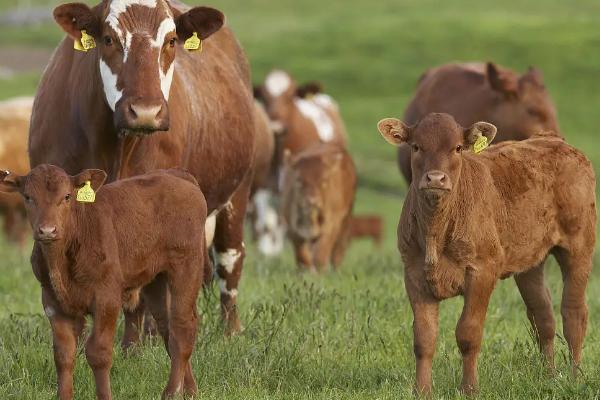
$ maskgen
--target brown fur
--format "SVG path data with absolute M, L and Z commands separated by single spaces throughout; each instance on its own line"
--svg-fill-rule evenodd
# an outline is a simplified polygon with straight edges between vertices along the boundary
M 487 149 L 480 156 L 470 152 L 477 137 L 483 135 L 492 140 L 496 131 L 491 124 L 478 123 L 465 130 L 448 114 L 430 114 L 412 128 L 393 118 L 381 121 L 379 127 L 382 134 L 389 142 L 397 145 L 408 143 L 413 147 L 411 159 L 413 178 L 398 227 L 398 245 L 405 264 L 405 283 L 414 313 L 414 346 L 417 363 L 417 389 L 422 392 L 431 392 L 431 368 L 437 332 L 438 308 L 440 300 L 459 295 L 464 296 L 465 304 L 456 331 L 457 342 L 463 358 L 463 378 L 461 387 L 464 392 L 473 392 L 477 385 L 476 363 L 480 348 L 488 302 L 497 280 L 514 275 L 526 305 L 529 318 L 548 363 L 553 366 L 555 326 L 549 294 L 543 279 L 543 264 L 548 255 L 554 255 L 561 267 L 564 283 L 564 289 L 561 309 L 565 336 L 572 357 L 574 374 L 580 362 L 588 315 L 585 292 L 592 265 L 596 231 L 596 205 L 594 172 L 590 162 L 583 154 L 557 137 L 534 138 L 519 142 L 505 142 Z
M 35 276 L 41 282 L 43 304 L 52 328 L 55 359 L 58 376 L 58 396 L 61 400 L 73 398 L 73 371 L 77 340 L 86 315 L 92 315 L 94 324 L 86 346 L 86 356 L 95 376 L 97 398 L 111 399 L 109 376 L 112 360 L 112 348 L 120 307 L 132 307 L 141 288 L 148 293 L 149 305 L 171 358 L 171 373 L 163 398 L 183 391 L 191 395 L 197 391 L 189 360 L 194 346 L 198 321 L 196 301 L 202 280 L 205 253 L 204 224 L 207 210 L 206 202 L 193 177 L 181 171 L 158 171 L 102 186 L 107 174 L 99 170 L 86 170 L 76 176 L 69 176 L 61 168 L 41 164 L 26 176 L 0 180 L 0 191 L 19 191 L 26 199 L 28 217 L 36 240 L 32 255 L 32 265 Z M 76 202 L 77 190 L 88 180 L 97 192 L 96 203 Z
M 383 235 L 383 221 L 380 216 L 370 215 L 352 215 L 349 224 L 350 228 L 349 239 L 371 238 L 377 246 L 381 246 Z
M 216 274 L 226 292 L 221 292 L 221 308 L 227 335 L 241 330 L 237 307 L 237 299 L 229 294 L 237 291 L 244 259 L 243 224 L 251 185 L 254 148 L 254 114 L 248 62 L 244 53 L 230 29 L 226 26 L 214 32 L 223 20 L 223 15 L 218 11 L 204 7 L 189 8 L 181 3 L 157 0 L 158 6 L 154 11 L 138 5 L 129 7 L 119 20 L 123 26 L 155 37 L 160 22 L 170 8 L 177 26 L 177 43 L 170 48 L 170 35 L 161 49 L 161 71 L 166 72 L 168 60 L 177 59 L 168 102 L 164 99 L 159 80 L 157 59 L 147 40 L 133 39 L 127 63 L 120 63 L 118 39 L 105 21 L 111 1 L 107 0 L 90 10 L 85 6 L 64 5 L 55 10 L 56 19 L 68 35 L 57 48 L 41 80 L 36 98 L 30 131 L 29 152 L 32 166 L 47 163 L 58 165 L 72 175 L 84 168 L 100 168 L 108 172 L 109 181 L 141 174 L 160 168 L 184 167 L 199 181 L 206 197 L 209 214 L 218 213 L 213 245 L 218 256 L 234 248 L 240 255 L 233 266 L 217 265 Z M 118 76 L 117 87 L 124 92 L 113 113 L 107 101 L 98 67 L 101 57 Z M 126 348 L 138 341 L 143 311 L 140 307 L 136 314 L 125 313 L 127 322 L 122 344 Z M 97 48 L 84 53 L 73 50 L 73 40 L 78 38 L 83 27 L 95 38 Z M 183 49 L 182 42 L 191 35 L 190 26 L 203 37 L 203 52 L 189 52 Z M 135 119 L 131 113 L 131 105 L 144 108 L 158 107 L 156 118 Z M 107 46 L 105 36 L 111 37 L 112 44 Z
M 29 161 L 27 153 L 27 141 L 33 98 L 25 97 L 7 100 L 0 102 L 0 164 L 12 173 L 19 174 L 26 174 L 29 170 Z M 4 232 L 9 240 L 24 247 L 28 229 L 23 201 L 17 194 L 0 193 L 0 212 L 4 217 Z
M 555 107 L 544 85 L 540 70 L 531 68 L 523 75 L 492 63 L 467 63 L 465 64 L 447 64 L 428 70 L 419 81 L 415 94 L 405 112 L 404 122 L 411 125 L 416 123 L 432 112 L 447 113 L 453 116 L 461 126 L 470 126 L 478 121 L 487 121 L 498 127 L 496 142 L 511 140 L 523 140 L 538 134 L 548 132 L 560 135 Z M 405 145 L 398 148 L 398 160 L 401 171 L 408 183 L 411 181 L 410 158 L 410 148 Z
M 294 157 L 284 171 L 282 198 L 282 214 L 287 225 L 288 233 L 295 249 L 298 268 L 323 271 L 330 263 L 335 267 L 339 266 L 343 259 L 347 243 L 349 224 L 356 188 L 356 176 L 354 164 L 346 150 L 338 146 L 321 144 L 308 149 Z

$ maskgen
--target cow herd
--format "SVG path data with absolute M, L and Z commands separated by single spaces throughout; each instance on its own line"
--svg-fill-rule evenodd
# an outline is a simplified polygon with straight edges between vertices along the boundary
M 245 254 L 244 225 L 248 219 L 252 238 L 260 252 L 269 257 L 282 251 L 286 236 L 292 244 L 299 270 L 316 273 L 339 267 L 352 238 L 368 236 L 380 243 L 383 229 L 381 217 L 352 215 L 358 178 L 338 105 L 316 81 L 299 85 L 287 71 L 271 70 L 262 84 L 252 87 L 248 60 L 220 11 L 207 7 L 190 8 L 176 0 L 105 0 L 93 8 L 77 2 L 56 7 L 54 17 L 67 36 L 56 49 L 44 73 L 35 98 L 0 103 L 0 166 L 11 171 L 0 172 L 0 192 L 17 192 L 0 197 L 7 238 L 22 245 L 27 220 L 33 231 L 32 268 L 42 288 L 42 303 L 52 329 L 59 400 L 72 399 L 74 362 L 78 342 L 84 339 L 85 315 L 93 316 L 84 352 L 95 377 L 97 399 L 111 399 L 110 376 L 113 342 L 120 310 L 126 315 L 122 347 L 130 348 L 153 323 L 162 337 L 171 360 L 170 376 L 162 398 L 198 392 L 190 362 L 194 346 L 198 319 L 196 302 L 201 286 L 217 280 L 225 335 L 233 335 L 242 329 L 236 302 Z M 493 63 L 445 64 L 424 73 L 403 119 L 385 118 L 376 125 L 385 140 L 398 148 L 399 169 L 410 184 L 398 227 L 398 246 L 404 262 L 405 284 L 413 311 L 417 393 L 430 394 L 440 301 L 460 295 L 464 297 L 464 307 L 455 333 L 463 361 L 462 392 L 471 393 L 477 389 L 477 365 L 488 302 L 498 280 L 514 276 L 548 368 L 554 368 L 553 340 L 556 332 L 549 291 L 544 283 L 544 261 L 551 254 L 559 261 L 564 283 L 561 312 L 574 375 L 579 365 L 587 325 L 586 286 L 591 271 L 596 231 L 595 173 L 586 156 L 566 143 L 559 131 L 556 112 L 539 71 L 533 68 L 521 75 Z

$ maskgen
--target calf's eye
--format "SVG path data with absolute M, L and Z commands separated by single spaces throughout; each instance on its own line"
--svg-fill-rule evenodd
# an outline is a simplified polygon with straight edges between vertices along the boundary
M 71 194 L 67 194 L 64 199 L 65 199 L 66 202 L 69 202 L 71 198 Z
M 463 150 L 463 146 L 459 145 L 458 145 L 455 150 L 456 150 L 456 153 L 461 153 Z

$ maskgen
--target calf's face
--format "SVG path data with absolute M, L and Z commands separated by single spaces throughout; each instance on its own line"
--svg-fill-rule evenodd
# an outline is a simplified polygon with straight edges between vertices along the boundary
M 474 146 L 483 135 L 489 144 L 494 138 L 496 133 L 495 126 L 485 122 L 479 122 L 466 129 L 462 127 L 449 114 L 430 114 L 413 126 L 408 126 L 398 119 L 388 118 L 379 122 L 378 128 L 383 137 L 390 143 L 396 146 L 406 143 L 411 146 L 412 150 L 411 156 L 412 178 L 413 185 L 417 185 L 418 189 L 428 197 L 439 198 L 451 192 L 460 178 L 464 151 L 474 151 Z
M 89 51 L 97 53 L 99 73 L 107 104 L 114 113 L 114 120 L 116 128 L 126 133 L 137 132 L 147 133 L 155 131 L 164 131 L 169 129 L 169 118 L 168 103 L 176 61 L 177 43 L 183 43 L 196 33 L 198 38 L 204 40 L 223 26 L 224 16 L 220 11 L 206 7 L 196 7 L 183 14 L 171 7 L 166 0 L 107 0 L 92 9 L 81 3 L 66 4 L 56 8 L 54 12 L 55 19 L 65 32 L 74 40 L 81 40 L 83 29 L 96 40 L 97 48 Z
M 69 176 L 60 168 L 49 165 L 42 165 L 35 168 L 27 176 L 10 176 L 8 172 L 0 172 L 0 192 L 18 192 L 24 197 L 28 218 L 33 231 L 34 240 L 41 242 L 49 242 L 64 239 L 71 228 L 71 210 L 76 199 L 77 191 L 89 181 L 93 189 L 97 190 L 102 185 L 106 178 L 106 172 L 99 170 L 86 170 L 75 176 Z

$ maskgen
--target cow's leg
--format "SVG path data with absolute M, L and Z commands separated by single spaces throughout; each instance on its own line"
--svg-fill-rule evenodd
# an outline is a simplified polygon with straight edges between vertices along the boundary
M 249 178 L 238 189 L 224 209 L 218 214 L 214 242 L 214 247 L 216 254 L 216 269 L 219 282 L 222 318 L 225 324 L 225 333 L 227 336 L 240 332 L 241 326 L 237 306 L 238 287 L 241 276 L 245 252 L 243 240 L 244 220 L 250 191 Z
M 123 310 L 124 316 L 124 334 L 121 343 L 122 349 L 126 352 L 141 340 L 141 334 L 143 330 L 145 311 L 144 301 L 142 299 L 134 310 Z
M 169 296 L 167 278 L 165 274 L 159 274 L 152 282 L 143 288 L 143 295 L 144 301 L 156 324 L 157 331 L 163 339 L 168 353 L 169 327 L 168 329 L 169 319 Z
M 316 272 L 311 246 L 306 240 L 297 238 L 293 238 L 292 240 L 296 261 L 297 266 L 301 273 L 302 272 L 307 271 L 312 272 Z
M 560 265 L 563 277 L 564 286 L 561 307 L 561 311 L 563 322 L 563 332 L 568 345 L 572 360 L 572 372 L 576 377 L 581 358 L 583 343 L 586 334 L 588 318 L 588 309 L 585 297 L 585 293 L 592 267 L 592 258 L 591 254 L 582 254 L 561 249 L 555 253 L 557 259 Z
M 319 272 L 323 272 L 327 270 L 332 260 L 333 253 L 336 237 L 337 232 L 326 231 L 322 233 L 318 240 L 314 245 L 314 262 L 316 267 Z
M 46 315 L 49 320 L 51 326 L 53 338 L 54 359 L 56 368 L 58 385 L 57 396 L 59 400 L 69 400 L 73 399 L 73 372 L 75 365 L 77 343 L 85 322 L 83 318 L 73 318 L 68 316 L 62 312 L 51 290 L 46 288 L 42 288 L 42 302 Z
M 171 360 L 171 367 L 169 379 L 163 394 L 163 399 L 172 397 L 183 390 L 185 395 L 193 395 L 197 393 L 197 385 L 192 373 L 190 360 L 196 340 L 198 319 L 197 307 L 196 302 L 202 282 L 202 274 L 198 265 L 179 265 L 173 267 L 169 273 L 168 279 L 171 296 L 169 318 L 169 329 L 168 350 Z
M 405 270 L 405 285 L 413 312 L 413 337 L 414 351 L 416 362 L 416 390 L 418 394 L 430 395 L 432 390 L 432 363 L 435 351 L 438 328 L 438 324 L 439 302 L 431 295 L 429 290 L 425 286 L 425 278 L 421 268 L 412 268 L 408 266 Z
M 110 371 L 112 363 L 113 342 L 116 330 L 118 316 L 120 311 L 120 306 L 116 304 L 103 304 L 101 303 L 96 305 L 93 314 L 93 324 L 92 333 L 87 342 L 85 351 L 87 360 L 93 372 L 96 385 L 96 395 L 98 400 L 108 400 L 112 399 L 110 383 Z
M 332 261 L 333 267 L 337 270 L 343 261 L 349 244 L 351 239 L 350 236 L 350 217 L 347 217 L 342 223 L 342 228 L 336 243 L 333 252 Z
M 554 355 L 553 342 L 556 330 L 551 301 L 550 293 L 544 282 L 544 262 L 537 267 L 527 272 L 516 275 L 515 280 L 527 308 L 527 315 L 534 331 L 541 351 L 545 358 L 550 368 L 554 370 Z
M 462 313 L 457 325 L 456 332 L 456 338 L 458 346 L 462 356 L 463 368 L 463 376 L 461 386 L 461 391 L 466 394 L 471 394 L 477 391 L 477 361 L 480 350 L 484 327 L 484 323 L 490 298 L 496 282 L 495 278 L 484 274 L 476 275 L 467 271 L 464 294 L 464 304 Z

